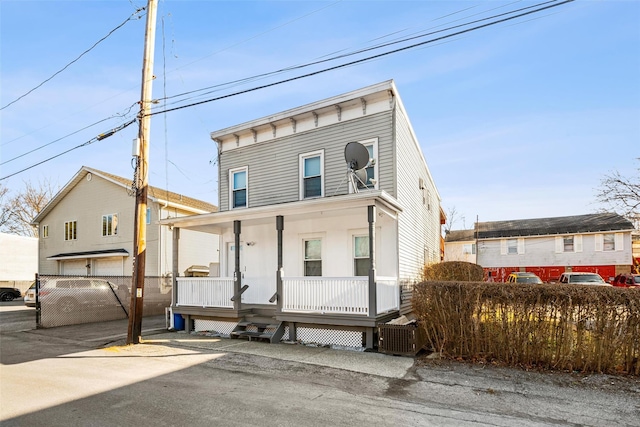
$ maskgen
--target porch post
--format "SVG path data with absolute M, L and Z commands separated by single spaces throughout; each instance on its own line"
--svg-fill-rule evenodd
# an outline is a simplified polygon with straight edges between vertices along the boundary
M 179 250 L 180 228 L 176 227 L 173 227 L 172 234 L 172 306 L 176 306 L 178 303 L 178 299 L 177 278 L 179 275 Z
M 368 281 L 369 283 L 369 318 L 376 318 L 377 314 L 377 305 L 376 280 L 375 234 L 376 206 L 370 205 L 368 208 L 369 236 L 369 247 L 370 265 Z
M 240 243 L 241 225 L 241 221 L 237 220 L 234 220 L 235 247 L 235 252 L 234 250 L 235 258 L 234 283 L 234 295 L 238 295 L 238 297 L 234 299 L 233 303 L 234 305 L 234 310 L 239 310 L 241 306 L 241 298 L 240 296 L 241 284 L 240 257 Z
M 283 257 L 283 237 L 284 221 L 284 217 L 280 215 L 276 216 L 277 240 L 277 261 L 276 284 L 276 288 L 277 312 L 281 312 L 282 308 L 283 290 L 282 279 Z

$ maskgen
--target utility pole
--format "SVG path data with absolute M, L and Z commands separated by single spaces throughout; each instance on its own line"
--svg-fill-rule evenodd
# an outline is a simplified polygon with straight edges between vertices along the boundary
M 150 124 L 150 117 L 147 113 L 150 109 L 152 98 L 152 90 L 154 53 L 157 4 L 156 0 L 148 0 L 142 74 L 142 83 L 140 109 L 138 116 L 139 122 L 139 129 L 136 152 L 138 156 L 137 160 L 135 178 L 136 196 L 135 205 L 134 250 L 135 255 L 132 288 L 130 304 L 127 340 L 126 344 L 136 344 L 140 343 L 143 308 L 143 295 L 145 275 L 146 247 L 146 230 L 148 186 L 148 167 Z

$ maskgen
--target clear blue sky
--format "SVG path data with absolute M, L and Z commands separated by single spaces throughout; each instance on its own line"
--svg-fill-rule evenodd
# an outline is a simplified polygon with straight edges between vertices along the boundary
M 234 97 L 152 117 L 150 184 L 218 204 L 216 149 L 209 132 L 394 78 L 446 210 L 455 207 L 459 217 L 453 228 L 471 227 L 476 218 L 485 221 L 585 214 L 599 210 L 594 193 L 604 175 L 616 170 L 627 176 L 638 176 L 640 149 L 640 1 L 577 1 L 546 11 L 361 64 Z M 528 1 L 188 1 L 159 0 L 156 42 L 154 98 L 179 94 L 293 66 L 431 30 L 437 30 L 536 4 Z M 0 112 L 0 174 L 1 178 L 83 143 L 132 117 L 131 106 L 139 100 L 145 16 L 127 23 L 44 85 Z M 0 6 L 0 102 L 3 107 L 50 77 L 131 16 L 145 1 L 1 1 Z M 27 181 L 51 180 L 55 185 L 64 186 L 83 165 L 132 178 L 131 147 L 138 128 L 135 124 L 109 138 L 73 151 L 1 182 L 15 192 Z M 169 108 L 318 70 L 325 65 L 251 81 L 173 104 Z M 55 142 L 59 138 L 111 117 L 102 123 Z

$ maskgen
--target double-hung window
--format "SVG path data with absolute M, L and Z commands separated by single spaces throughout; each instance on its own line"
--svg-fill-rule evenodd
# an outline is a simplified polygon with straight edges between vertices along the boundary
M 378 164 L 377 160 L 378 150 L 378 138 L 375 138 L 359 142 L 367 149 L 369 154 L 369 158 L 372 159 L 364 170 L 366 173 L 366 179 L 362 182 L 358 181 L 358 189 L 374 189 L 378 188 Z
M 556 236 L 555 241 L 555 253 L 578 253 L 583 251 L 582 235 L 574 235 Z
M 300 155 L 300 199 L 322 197 L 324 193 L 323 172 L 324 168 L 324 151 L 320 151 Z
M 76 240 L 77 238 L 77 221 L 68 221 L 70 222 L 65 222 L 64 227 L 64 240 L 67 241 Z
M 322 276 L 322 239 L 306 239 L 303 241 L 304 247 L 304 276 Z
M 472 243 L 473 244 L 463 244 L 463 254 L 471 254 L 475 255 L 476 253 L 476 244 Z
M 369 236 L 354 236 L 353 244 L 354 250 L 354 270 L 355 276 L 368 276 L 370 268 L 371 263 L 370 259 L 369 246 Z
M 238 169 L 230 170 L 229 175 L 229 180 L 231 189 L 230 194 L 230 209 L 242 208 L 246 208 L 248 205 L 248 169 L 245 167 Z
M 623 233 L 606 233 L 602 234 L 595 234 L 595 251 L 622 251 L 624 247 L 623 237 Z
M 118 216 L 119 215 L 115 214 L 102 215 L 102 236 L 114 236 L 118 234 Z

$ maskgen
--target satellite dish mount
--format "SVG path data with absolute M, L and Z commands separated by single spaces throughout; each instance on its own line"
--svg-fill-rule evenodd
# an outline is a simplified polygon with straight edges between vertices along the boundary
M 347 177 L 352 186 L 354 192 L 359 192 L 359 183 L 366 187 L 367 174 L 364 170 L 370 162 L 369 152 L 365 146 L 357 142 L 349 142 L 345 147 L 344 156 L 348 166 Z

